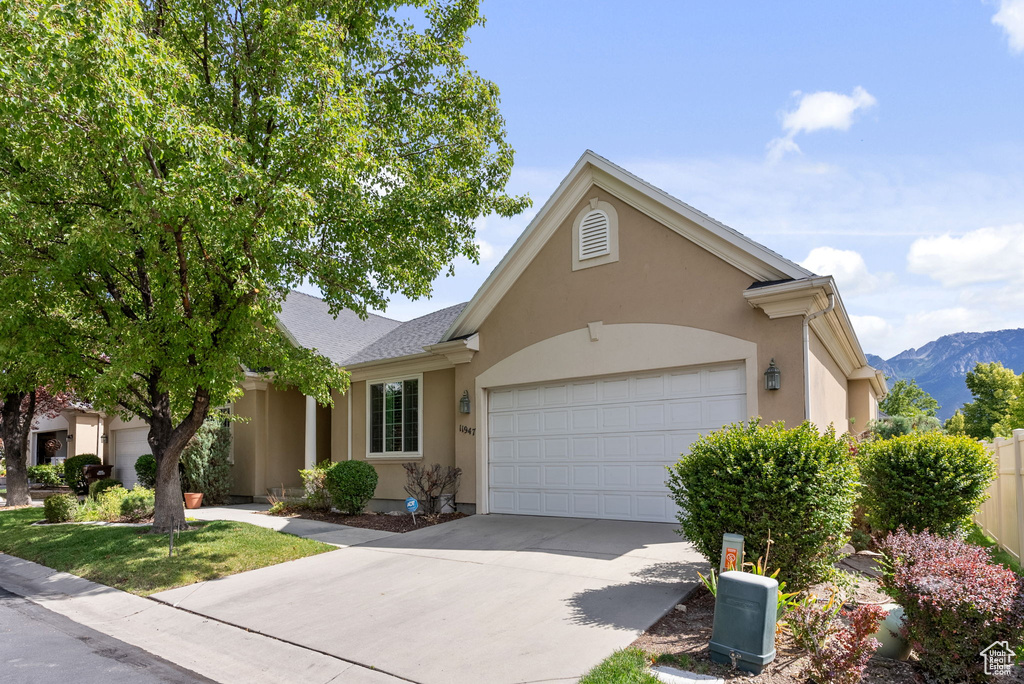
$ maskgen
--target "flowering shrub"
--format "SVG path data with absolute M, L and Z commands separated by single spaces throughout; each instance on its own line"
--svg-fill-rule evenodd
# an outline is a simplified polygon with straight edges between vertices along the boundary
M 985 681 L 981 651 L 996 640 L 1019 644 L 1024 633 L 1024 579 L 1004 567 L 991 562 L 988 550 L 955 538 L 946 538 L 926 532 L 912 534 L 902 529 L 882 541 L 882 588 L 904 607 L 907 638 L 918 655 L 920 667 L 939 682 Z
M 879 624 L 886 616 L 886 611 L 878 605 L 861 605 L 851 611 L 839 610 L 842 605 L 834 592 L 828 603 L 820 604 L 812 600 L 801 602 L 791 610 L 787 618 L 795 643 L 810 654 L 810 662 L 805 675 L 819 684 L 858 684 L 868 661 L 880 644 L 873 636 Z M 849 623 L 844 628 L 836 618 L 837 613 Z

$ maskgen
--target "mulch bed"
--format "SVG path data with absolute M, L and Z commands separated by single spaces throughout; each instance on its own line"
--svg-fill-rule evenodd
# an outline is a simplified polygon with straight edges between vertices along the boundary
M 326 513 L 307 510 L 285 512 L 281 517 L 295 517 L 337 524 L 389 532 L 402 533 L 437 525 L 467 517 L 465 513 L 445 513 L 432 516 L 416 515 L 414 524 L 413 516 L 406 514 L 395 515 L 379 513 L 366 513 L 354 516 L 334 512 Z

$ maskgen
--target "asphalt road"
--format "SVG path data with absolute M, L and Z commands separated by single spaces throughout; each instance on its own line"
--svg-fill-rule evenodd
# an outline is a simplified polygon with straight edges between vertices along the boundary
M 207 683 L 212 681 L 135 647 L 84 626 L 0 588 L 0 682 L 7 684 L 125 684 L 184 684 Z

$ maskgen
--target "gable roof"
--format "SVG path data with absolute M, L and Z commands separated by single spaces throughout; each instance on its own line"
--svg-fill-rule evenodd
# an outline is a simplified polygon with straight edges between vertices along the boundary
M 328 304 L 320 298 L 293 290 L 287 295 L 277 316 L 281 328 L 296 345 L 315 350 L 336 364 L 343 365 L 354 355 L 403 324 L 399 321 L 372 314 L 364 321 L 356 313 L 346 309 L 339 312 L 337 318 L 331 315 Z
M 443 339 L 448 340 L 474 333 L 484 320 L 545 244 L 593 185 L 603 189 L 759 281 L 791 280 L 812 277 L 813 273 L 674 197 L 588 149 L 581 157 L 447 331 Z
M 353 365 L 424 353 L 424 347 L 441 342 L 445 333 L 467 304 L 464 302 L 420 317 L 401 324 L 349 358 L 346 365 Z

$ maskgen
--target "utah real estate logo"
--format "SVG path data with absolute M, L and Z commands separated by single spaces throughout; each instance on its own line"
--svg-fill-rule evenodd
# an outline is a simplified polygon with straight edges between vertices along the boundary
M 984 674 L 992 676 L 1002 676 L 1009 675 L 1014 661 L 1014 651 L 1010 649 L 1006 641 L 997 641 L 981 651 L 980 655 L 984 660 Z

